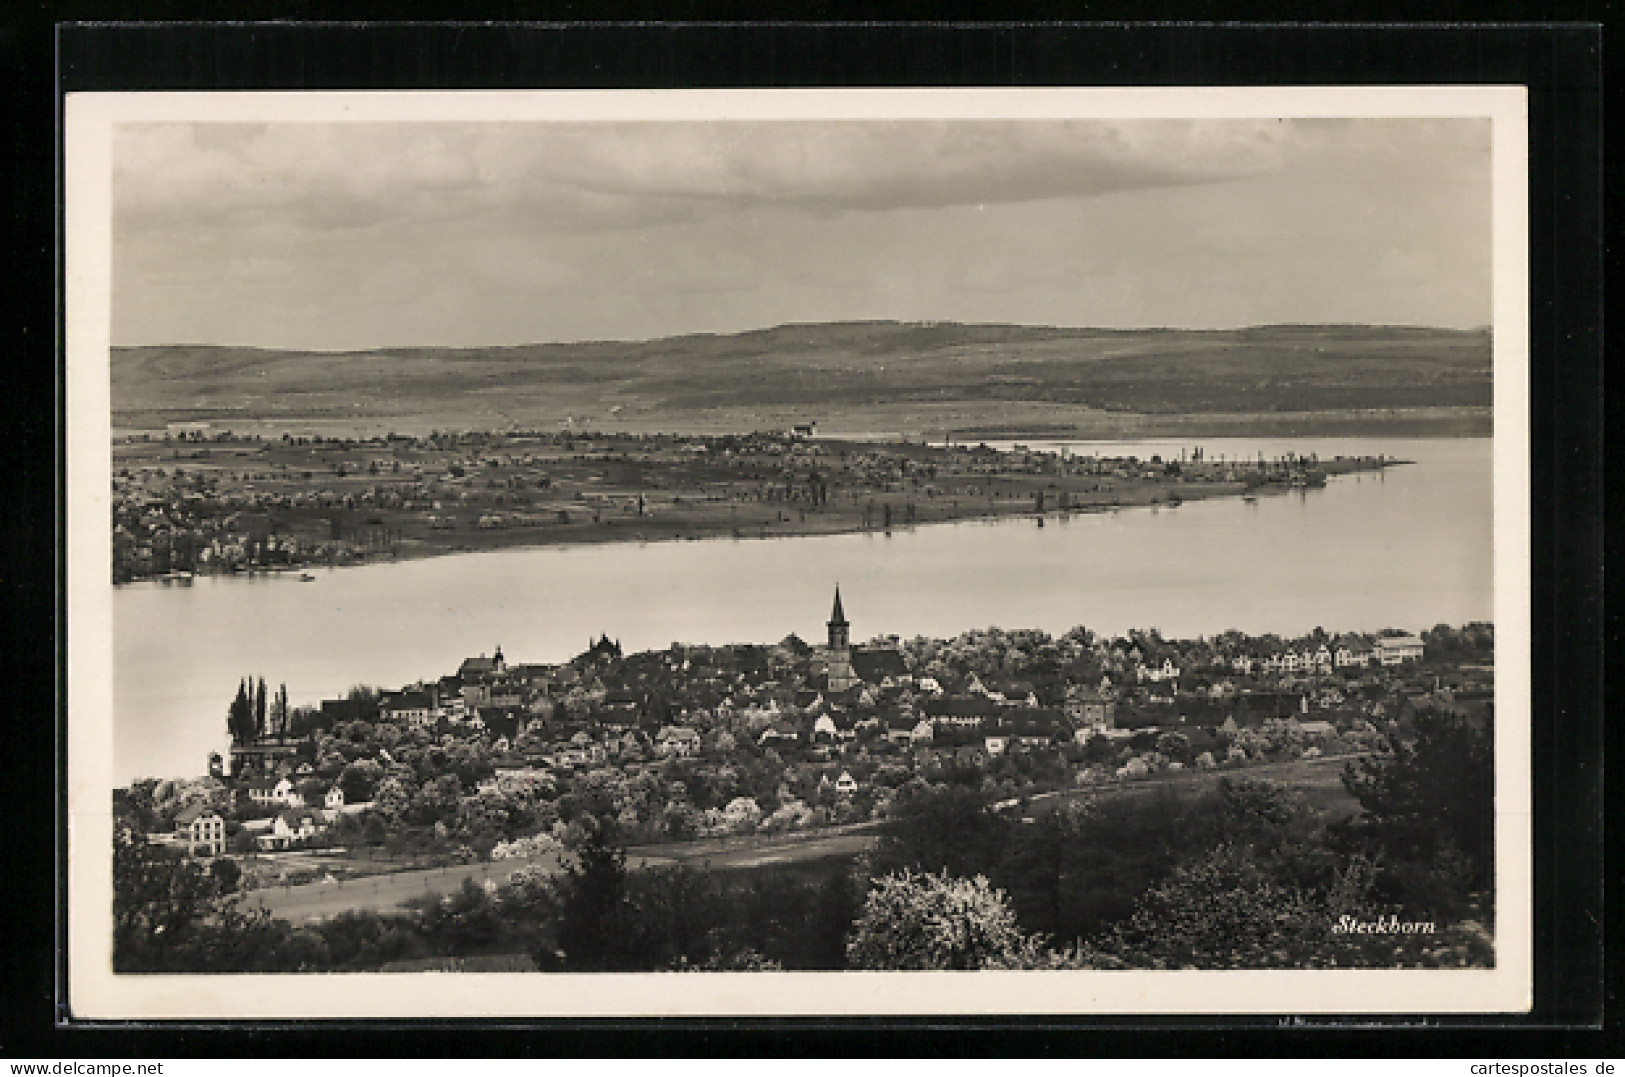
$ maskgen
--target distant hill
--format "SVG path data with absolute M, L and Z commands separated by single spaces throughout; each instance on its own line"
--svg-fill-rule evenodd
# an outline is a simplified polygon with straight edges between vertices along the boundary
M 952 323 L 843 322 L 783 326 L 728 335 L 699 334 L 641 342 L 609 342 L 470 348 L 396 348 L 337 353 L 187 345 L 114 348 L 110 359 L 115 424 L 158 426 L 165 420 L 212 417 L 268 421 L 386 419 L 468 424 L 483 415 L 521 422 L 637 416 L 644 426 L 680 426 L 700 415 L 781 412 L 825 416 L 912 408 L 922 414 L 956 404 L 974 408 L 1019 403 L 1066 413 L 1076 410 L 1153 416 L 1325 412 L 1364 409 L 1488 409 L 1493 399 L 1490 331 L 1396 327 L 1291 325 L 1217 331 L 1162 329 L 1109 330 Z

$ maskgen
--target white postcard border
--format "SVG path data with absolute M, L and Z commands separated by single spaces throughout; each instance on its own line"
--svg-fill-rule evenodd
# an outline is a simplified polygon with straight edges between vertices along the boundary
M 68 998 L 74 1019 L 296 1019 L 321 1018 L 1040 1014 L 1309 1014 L 1525 1012 L 1532 1004 L 1532 862 L 1530 794 L 1527 99 L 1522 86 L 1022 89 L 73 94 L 65 102 L 66 423 L 68 671 Z M 1491 970 L 1198 971 L 902 973 L 521 974 L 117 975 L 111 974 L 112 684 L 109 404 L 111 135 L 119 123 L 178 121 L 505 121 L 821 119 L 992 119 L 1059 118 L 1484 117 L 1493 121 L 1494 241 L 1497 966 Z

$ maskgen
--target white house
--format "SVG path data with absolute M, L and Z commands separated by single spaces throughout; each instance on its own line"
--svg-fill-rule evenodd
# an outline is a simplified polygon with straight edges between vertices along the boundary
M 306 840 L 319 834 L 323 828 L 312 814 L 289 811 L 277 816 L 269 833 L 260 835 L 255 839 L 260 847 L 267 849 L 286 848 L 296 842 Z
M 246 791 L 250 802 L 259 805 L 287 805 L 300 799 L 292 781 L 285 776 L 274 782 L 268 781 L 252 781 L 246 784 Z
M 216 813 L 210 811 L 199 813 L 187 824 L 183 833 L 189 854 L 196 856 L 217 856 L 224 852 L 226 844 L 224 819 Z
M 1424 654 L 1424 643 L 1415 635 L 1392 636 L 1377 639 L 1375 650 L 1379 663 L 1384 666 L 1396 666 L 1408 661 L 1420 661 Z
M 857 792 L 858 784 L 848 771 L 843 770 L 839 777 L 834 784 L 836 792 L 841 795 L 851 795 Z
M 1371 663 L 1373 656 L 1371 648 L 1362 641 L 1351 638 L 1340 641 L 1334 653 L 1334 663 L 1337 668 L 1364 667 Z
M 381 716 L 385 721 L 406 724 L 416 727 L 432 725 L 438 719 L 438 714 L 428 693 L 420 691 L 409 691 L 387 697 L 380 706 Z

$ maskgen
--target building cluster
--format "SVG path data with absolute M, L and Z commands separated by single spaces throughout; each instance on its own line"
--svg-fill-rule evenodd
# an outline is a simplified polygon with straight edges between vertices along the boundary
M 1009 795 L 1176 770 L 1358 751 L 1426 705 L 1487 723 L 1493 708 L 1492 638 L 1488 625 L 1432 630 L 1427 640 L 1397 632 L 1281 640 L 1228 633 L 1208 639 L 1169 641 L 1150 631 L 1105 640 L 1079 628 L 1057 638 L 1038 631 L 986 629 L 946 640 L 886 638 L 856 647 L 838 588 L 822 644 L 812 647 L 793 635 L 773 645 L 688 646 L 631 654 L 603 635 L 568 663 L 510 666 L 501 649 L 467 658 L 454 673 L 382 693 L 359 692 L 300 710 L 286 735 L 236 742 L 174 819 L 163 838 L 198 855 L 282 850 L 414 827 L 466 845 L 496 818 L 494 841 L 512 842 L 538 831 L 556 835 L 590 802 L 614 810 L 630 832 L 652 839 L 875 819 L 908 783 L 961 783 Z

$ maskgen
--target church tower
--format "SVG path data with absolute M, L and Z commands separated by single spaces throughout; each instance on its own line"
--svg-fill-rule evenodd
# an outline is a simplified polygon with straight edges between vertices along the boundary
M 828 691 L 836 693 L 843 692 L 859 683 L 850 659 L 849 624 L 845 617 L 837 584 L 831 618 L 827 623 L 828 631 Z

